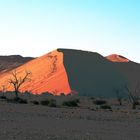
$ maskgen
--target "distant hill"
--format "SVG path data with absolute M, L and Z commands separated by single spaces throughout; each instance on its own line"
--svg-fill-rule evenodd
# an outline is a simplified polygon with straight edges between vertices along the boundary
M 27 62 L 34 59 L 35 58 L 29 57 L 23 57 L 19 55 L 11 55 L 9 56 L 0 56 L 0 73 L 8 71 L 13 69 L 21 65 L 22 65 Z
M 120 55 L 114 54 L 107 56 L 106 58 L 111 61 L 114 62 L 129 62 L 129 59 L 126 58 Z
M 32 74 L 31 78 L 31 82 L 25 83 L 23 87 L 21 87 L 21 92 L 27 91 L 27 90 L 35 94 L 40 94 L 44 92 L 50 92 L 56 95 L 63 93 L 67 94 L 71 92 L 74 93 L 78 93 L 81 95 L 88 96 L 111 97 L 116 97 L 116 91 L 117 89 L 121 90 L 121 94 L 126 97 L 126 93 L 123 89 L 125 86 L 127 84 L 133 87 L 135 87 L 140 80 L 140 65 L 120 55 L 112 55 L 108 57 L 104 57 L 97 53 L 85 51 L 68 49 L 58 49 L 47 54 L 35 59 L 28 62 L 16 68 L 17 71 L 20 77 L 23 75 L 25 70 L 29 70 Z M 5 72 L 0 75 L 0 85 L 4 84 L 8 84 L 7 79 L 11 78 L 9 72 Z M 11 86 L 8 90 L 12 90 Z

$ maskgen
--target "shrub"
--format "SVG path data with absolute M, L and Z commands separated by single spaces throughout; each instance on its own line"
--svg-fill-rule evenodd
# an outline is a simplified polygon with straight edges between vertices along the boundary
M 27 104 L 28 103 L 26 99 L 18 98 L 17 102 L 21 104 Z
M 15 103 L 26 104 L 28 103 L 27 100 L 20 98 L 16 98 L 12 99 L 7 99 L 7 102 Z
M 7 97 L 5 96 L 0 96 L 1 99 L 7 99 Z
M 22 95 L 26 95 L 31 96 L 32 94 L 32 93 L 28 91 L 24 91 L 26 92 L 22 93 Z
M 72 100 L 78 103 L 80 103 L 80 101 L 81 100 L 77 99 Z
M 49 100 L 44 100 L 40 102 L 42 104 L 40 105 L 44 105 L 48 106 L 50 102 Z
M 31 103 L 33 103 L 35 105 L 39 105 L 39 102 L 34 100 L 35 101 L 31 101 Z
M 41 105 L 45 105 L 51 107 L 57 107 L 56 102 L 57 101 L 53 99 L 49 100 L 48 99 L 46 100 L 41 101 Z
M 77 100 L 73 100 L 69 101 L 65 101 L 61 104 L 64 106 L 73 107 L 78 107 L 78 103 Z
M 50 101 L 48 106 L 51 107 L 57 107 L 56 102 L 56 100 L 52 100 L 54 99 L 50 100 Z
M 60 93 L 60 96 L 65 96 L 65 94 L 64 93 Z
M 110 105 L 101 105 L 100 108 L 103 109 L 107 109 L 111 110 L 112 109 Z
M 42 95 L 53 96 L 54 96 L 53 93 L 47 92 L 43 92 Z
M 104 100 L 96 100 L 92 102 L 96 105 L 102 105 L 108 103 Z
M 95 97 L 90 97 L 91 100 L 95 100 Z
M 140 105 L 140 102 L 136 101 L 135 100 L 135 105 Z

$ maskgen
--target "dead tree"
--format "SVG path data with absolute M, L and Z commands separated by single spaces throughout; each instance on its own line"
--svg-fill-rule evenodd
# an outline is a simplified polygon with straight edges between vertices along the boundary
M 118 101 L 120 106 L 122 106 L 122 96 L 120 94 L 121 90 L 120 89 L 116 89 L 115 91 L 116 93 L 117 101 Z
M 25 74 L 21 77 L 22 76 L 18 76 L 18 74 L 16 70 L 14 70 L 13 72 L 12 70 L 11 76 L 13 76 L 9 79 L 8 83 L 9 82 L 14 89 L 15 95 L 18 100 L 19 96 L 18 93 L 19 95 L 19 90 L 22 85 L 26 82 L 27 82 L 31 80 L 30 78 L 31 72 L 27 71 L 25 71 Z
M 134 91 L 136 97 L 137 95 L 138 99 L 140 95 L 140 83 L 138 81 L 137 83 Z
M 140 91 L 140 87 L 138 83 L 136 86 L 137 87 L 132 88 L 135 90 L 133 90 L 129 87 L 126 85 L 125 88 L 128 94 L 130 101 L 132 104 L 132 109 L 136 109 L 136 107 L 138 104 L 138 95 Z

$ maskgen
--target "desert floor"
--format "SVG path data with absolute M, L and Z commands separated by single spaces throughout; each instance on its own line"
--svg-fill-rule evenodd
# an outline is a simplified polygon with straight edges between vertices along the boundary
M 133 110 L 129 109 L 114 109 L 113 111 L 107 110 L 99 110 L 83 107 L 77 107 L 73 108 L 67 107 L 51 107 L 39 105 L 34 105 L 30 103 L 26 104 L 22 104 L 10 103 L 4 101 L 0 101 L 0 140 L 140 140 L 140 109 Z

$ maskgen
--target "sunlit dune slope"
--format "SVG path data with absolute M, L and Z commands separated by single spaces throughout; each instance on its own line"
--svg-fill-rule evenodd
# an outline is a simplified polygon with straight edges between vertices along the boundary
M 26 82 L 21 88 L 20 91 L 22 92 L 27 91 L 31 92 L 35 94 L 39 94 L 45 92 L 50 92 L 55 94 L 58 95 L 61 93 L 65 93 L 66 94 L 70 93 L 70 87 L 68 81 L 67 75 L 63 64 L 63 53 L 56 50 L 54 51 L 41 57 L 35 59 L 21 66 L 16 69 L 17 72 L 19 77 L 21 76 L 21 77 L 25 74 L 25 70 L 31 72 L 30 79 L 31 77 L 31 81 L 30 82 Z M 1 76 L 0 85 L 7 85 L 9 91 L 13 90 L 7 81 L 10 79 L 11 75 L 11 70 L 10 72 L 1 74 L 0 76 L 0 78 Z
M 120 55 L 114 54 L 107 56 L 106 58 L 111 61 L 114 62 L 128 62 L 130 61 L 126 58 Z

